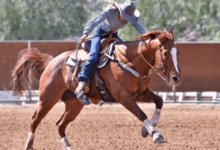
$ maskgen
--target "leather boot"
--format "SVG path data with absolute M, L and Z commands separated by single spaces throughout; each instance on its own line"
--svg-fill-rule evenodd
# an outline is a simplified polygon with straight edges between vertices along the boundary
M 77 97 L 77 98 L 82 104 L 87 105 L 91 104 L 90 100 L 88 99 L 84 93 L 84 89 L 86 85 L 86 83 L 82 81 L 81 80 L 78 84 L 77 88 L 75 89 L 75 93 Z

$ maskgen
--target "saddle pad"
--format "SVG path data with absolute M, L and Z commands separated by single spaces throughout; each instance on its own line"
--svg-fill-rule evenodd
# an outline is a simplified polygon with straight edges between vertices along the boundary
M 76 65 L 76 60 L 74 60 L 69 57 L 66 59 L 66 63 L 68 66 L 75 67 Z M 84 61 L 80 63 L 79 66 L 79 67 L 83 67 L 85 65 L 85 61 Z
M 76 55 L 77 54 L 77 56 L 78 60 L 84 61 L 88 60 L 90 53 L 87 52 L 82 49 L 78 50 L 78 52 L 78 53 L 75 53 L 77 52 L 77 51 L 72 52 L 74 53 L 71 53 L 69 57 L 74 60 L 76 60 Z
M 100 68 L 104 67 L 107 63 L 109 59 L 109 57 L 106 57 L 104 54 L 104 58 L 100 60 L 99 64 L 98 64 L 97 68 Z M 110 43 L 110 47 L 108 51 L 106 51 L 106 55 L 107 54 L 110 56 L 112 56 L 113 53 L 115 48 L 114 49 L 114 45 L 118 42 L 116 41 L 112 42 L 114 43 Z
M 85 51 L 83 50 L 85 49 L 80 49 L 79 51 L 78 49 L 78 53 L 75 52 L 77 52 L 76 50 L 71 53 L 67 59 L 66 62 L 67 65 L 75 67 L 74 66 L 76 65 L 76 61 L 73 60 L 76 60 L 76 54 L 77 54 L 78 61 L 79 59 L 82 62 L 83 62 L 87 61 L 90 55 L 90 53 Z M 104 53 L 104 55 L 102 54 L 102 56 L 100 58 L 99 65 L 98 63 L 97 68 L 101 68 L 105 66 L 107 63 L 109 59 L 109 57 L 106 57 Z M 104 50 L 107 55 L 111 57 L 114 51 L 114 46 L 117 42 L 118 41 L 113 41 L 115 42 L 111 43 L 107 51 L 105 51 L 106 49 Z M 83 66 L 84 64 L 84 62 L 82 66 L 82 63 L 81 63 L 79 67 Z M 100 52 L 102 53 L 103 53 L 104 52 Z

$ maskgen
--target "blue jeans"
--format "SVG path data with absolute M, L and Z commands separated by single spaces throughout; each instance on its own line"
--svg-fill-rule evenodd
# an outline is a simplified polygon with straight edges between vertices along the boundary
M 95 37 L 104 34 L 108 33 L 106 32 L 102 29 L 99 27 L 98 27 L 95 32 L 94 37 L 92 40 L 91 48 L 90 53 L 89 59 L 88 59 L 87 63 L 82 70 L 78 75 L 78 81 L 82 81 L 87 82 L 92 76 L 99 62 L 100 57 L 101 45 L 100 43 L 103 38 L 105 38 L 109 37 L 109 35 L 105 35 L 100 37 Z M 118 33 L 115 33 L 114 32 L 113 37 L 118 39 L 119 41 L 123 41 L 118 37 Z

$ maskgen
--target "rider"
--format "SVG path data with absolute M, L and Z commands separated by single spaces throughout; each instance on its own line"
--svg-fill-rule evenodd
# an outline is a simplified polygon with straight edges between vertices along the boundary
M 140 14 L 136 7 L 135 3 L 129 0 L 127 0 L 123 3 L 116 2 L 113 0 L 106 0 L 110 5 L 99 15 L 87 23 L 87 24 L 84 30 L 83 35 L 79 40 L 80 43 L 86 40 L 87 37 L 94 28 L 98 25 L 99 25 L 95 32 L 94 37 L 92 40 L 90 55 L 86 65 L 78 75 L 78 79 L 79 83 L 75 91 L 75 93 L 77 97 L 80 102 L 86 105 L 88 105 L 92 102 L 89 101 L 84 93 L 84 89 L 86 85 L 86 83 L 92 76 L 99 62 L 100 53 L 101 47 L 100 41 L 104 38 L 108 37 L 109 35 L 102 36 L 100 35 L 106 34 L 112 31 L 114 31 L 113 37 L 117 38 L 119 41 L 123 41 L 118 37 L 118 29 L 123 28 L 128 22 L 132 23 L 132 24 L 140 34 L 143 34 L 147 32 L 147 29 L 141 25 L 138 21 Z

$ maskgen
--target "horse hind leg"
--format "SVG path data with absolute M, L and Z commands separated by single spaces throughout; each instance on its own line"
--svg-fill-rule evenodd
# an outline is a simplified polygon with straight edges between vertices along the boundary
M 25 148 L 26 149 L 31 150 L 35 149 L 33 147 L 34 139 L 34 135 L 35 137 L 34 133 L 29 132 L 28 138 L 27 141 Z M 36 110 L 33 115 L 32 118 L 32 120 L 36 117 L 37 111 L 38 110 Z
M 66 110 L 61 117 L 56 123 L 56 125 L 57 127 L 62 120 L 66 112 Z
M 77 99 L 72 100 L 66 101 L 65 100 L 65 104 L 66 108 L 65 111 L 60 120 L 58 120 L 57 124 L 57 128 L 60 136 L 61 138 L 61 143 L 64 150 L 71 150 L 71 147 L 68 140 L 66 136 L 65 130 L 68 124 L 71 122 L 77 117 L 84 105 L 80 103 Z
M 35 135 L 36 128 L 37 128 L 41 121 L 51 109 L 59 100 L 62 95 L 62 92 L 60 92 L 59 95 L 40 94 L 40 100 L 38 109 L 37 109 L 32 117 L 31 125 L 30 127 L 30 131 L 28 137 L 27 142 L 25 146 L 25 150 L 32 150 L 34 149 L 33 146 Z

